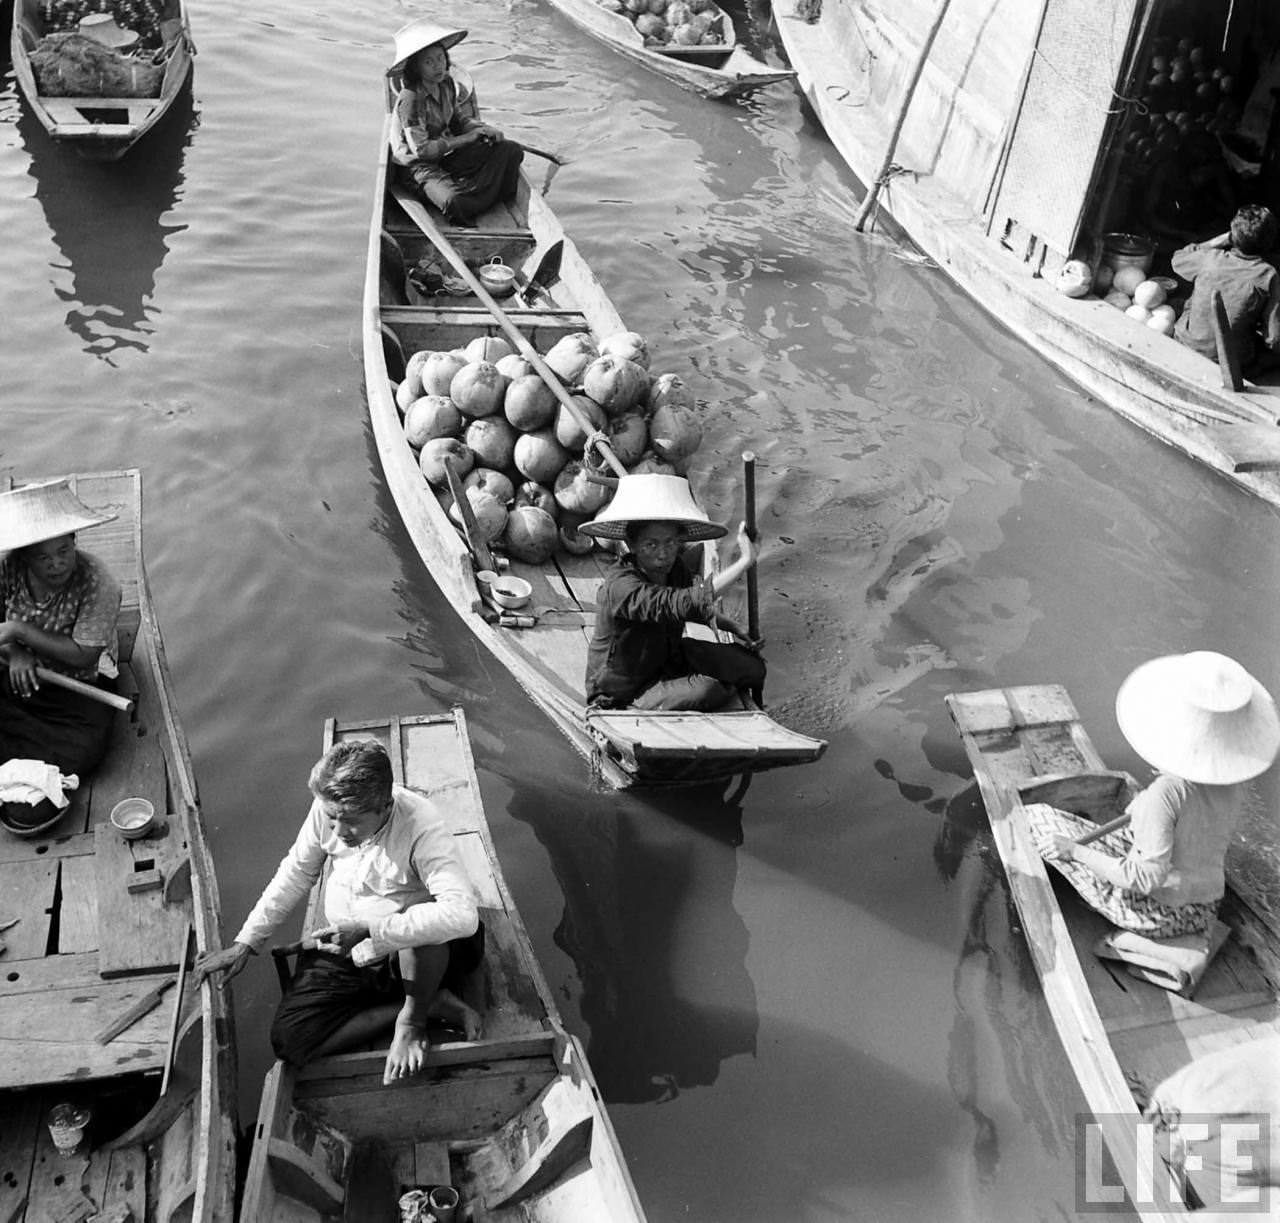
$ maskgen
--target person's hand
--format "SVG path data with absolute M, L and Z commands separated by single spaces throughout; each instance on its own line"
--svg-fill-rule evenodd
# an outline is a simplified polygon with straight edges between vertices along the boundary
M 1076 843 L 1072 837 L 1055 832 L 1049 840 L 1047 851 L 1047 856 L 1060 861 L 1069 862 L 1073 860 Z
M 7 650 L 9 684 L 11 691 L 23 699 L 28 699 L 41 687 L 36 671 L 36 655 L 29 649 L 15 641 L 10 643 Z
M 371 937 L 368 926 L 354 919 L 342 919 L 337 923 L 317 929 L 309 936 L 316 940 L 316 949 L 327 954 L 349 957 L 352 949 L 359 943 Z
M 758 553 L 755 545 L 748 535 L 746 524 L 744 520 L 739 526 L 737 536 L 737 544 L 739 555 L 751 568 L 756 562 Z
M 738 644 L 746 648 L 757 652 L 762 649 L 765 642 L 763 635 L 753 638 L 743 626 L 727 617 L 721 616 L 719 620 L 720 627 L 731 633 Z
M 476 129 L 480 134 L 480 138 L 486 142 L 493 142 L 502 139 L 503 134 L 501 130 L 488 124 L 482 124 Z
M 230 980 L 242 970 L 253 952 L 248 945 L 236 942 L 229 947 L 207 952 L 197 957 L 192 970 L 192 979 L 195 986 L 199 987 L 207 978 L 224 975 L 226 980 Z

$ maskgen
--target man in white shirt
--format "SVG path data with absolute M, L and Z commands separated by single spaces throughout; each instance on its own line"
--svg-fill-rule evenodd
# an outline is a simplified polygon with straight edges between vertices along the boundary
M 277 1010 L 270 1037 L 277 1056 L 295 1065 L 357 1046 L 377 1034 L 394 1017 L 394 1031 L 384 1074 L 385 1084 L 422 1070 L 428 1048 L 427 1020 L 439 1019 L 463 1030 L 469 1040 L 479 1037 L 481 1017 L 454 992 L 482 958 L 483 940 L 473 888 L 453 848 L 453 837 L 435 800 L 394 784 L 389 756 L 379 742 L 350 739 L 333 746 L 313 768 L 308 785 L 315 799 L 297 837 L 230 947 L 203 955 L 196 964 L 196 981 L 212 974 L 236 975 L 328 868 L 324 889 L 325 926 L 309 935 L 316 947 L 301 954 L 297 972 Z

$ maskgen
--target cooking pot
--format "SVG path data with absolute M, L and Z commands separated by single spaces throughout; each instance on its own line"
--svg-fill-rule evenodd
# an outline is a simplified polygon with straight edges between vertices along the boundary
M 515 272 L 502 262 L 500 256 L 495 256 L 491 261 L 480 266 L 477 274 L 482 284 L 490 294 L 496 297 L 506 297 L 515 291 Z

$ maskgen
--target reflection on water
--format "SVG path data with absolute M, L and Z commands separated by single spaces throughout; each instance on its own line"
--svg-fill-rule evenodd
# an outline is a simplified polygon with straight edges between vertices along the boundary
M 159 312 L 153 301 L 157 274 L 169 250 L 172 236 L 187 226 L 164 219 L 181 197 L 185 154 L 198 124 L 190 76 L 164 117 L 121 161 L 92 162 L 53 142 L 27 106 L 21 106 L 16 126 L 30 159 L 27 172 L 35 181 L 34 193 L 44 212 L 52 237 L 65 262 L 54 264 L 53 293 L 68 306 L 66 327 L 83 340 L 86 351 L 114 365 L 122 348 L 147 352 Z

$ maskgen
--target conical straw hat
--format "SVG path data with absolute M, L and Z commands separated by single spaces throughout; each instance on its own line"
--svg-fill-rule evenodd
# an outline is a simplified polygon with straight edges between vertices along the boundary
M 449 27 L 424 19 L 417 19 L 406 24 L 396 31 L 394 38 L 395 43 L 394 56 L 389 72 L 397 72 L 403 69 L 405 62 L 418 52 L 432 45 L 438 44 L 447 51 L 467 37 L 468 31 Z
M 1193 782 L 1224 785 L 1238 783 L 1260 775 L 1272 764 L 1280 747 L 1280 718 L 1270 694 L 1239 663 L 1217 652 L 1201 651 L 1155 659 L 1138 667 L 1122 684 L 1116 698 L 1116 716 L 1123 734 L 1136 752 L 1154 767 Z
M 77 32 L 102 44 L 112 48 L 118 49 L 138 43 L 140 39 L 139 35 L 132 30 L 119 26 L 114 15 L 107 13 L 95 13 L 84 16 L 78 23 Z
M 583 533 L 597 538 L 624 539 L 628 523 L 644 521 L 676 522 L 685 526 L 690 541 L 716 539 L 726 535 L 726 527 L 710 521 L 694 500 L 687 480 L 682 477 L 654 474 L 620 476 L 618 490 L 609 504 L 593 521 L 582 524 L 578 529 Z
M 118 516 L 114 513 L 103 513 L 91 509 L 80 501 L 71 490 L 69 481 L 64 478 L 29 485 L 0 494 L 0 553 L 59 537 L 111 521 Z

